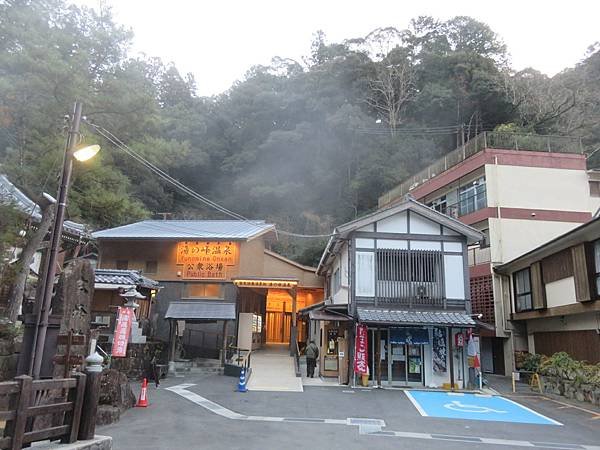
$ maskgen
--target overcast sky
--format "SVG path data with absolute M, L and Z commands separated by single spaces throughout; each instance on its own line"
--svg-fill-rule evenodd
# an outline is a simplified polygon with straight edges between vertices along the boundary
M 486 23 L 504 39 L 510 53 L 513 66 L 517 70 L 530 66 L 550 75 L 574 65 L 584 57 L 587 47 L 600 39 L 600 28 L 596 25 L 600 14 L 600 1 L 508 0 L 494 2 L 483 0 L 381 0 L 377 1 L 333 0 L 277 0 L 104 0 L 112 7 L 117 22 L 131 28 L 135 34 L 133 50 L 162 58 L 166 62 L 172 61 L 182 73 L 193 72 L 201 95 L 217 94 L 229 88 L 235 80 L 242 78 L 248 68 L 256 64 L 268 64 L 274 55 L 299 59 L 309 53 L 313 33 L 322 28 L 329 42 L 363 36 L 377 27 L 392 26 L 401 29 L 406 28 L 410 19 L 422 15 L 430 15 L 440 19 L 447 19 L 457 15 L 468 15 Z M 101 0 L 72 0 L 77 4 L 97 7 Z

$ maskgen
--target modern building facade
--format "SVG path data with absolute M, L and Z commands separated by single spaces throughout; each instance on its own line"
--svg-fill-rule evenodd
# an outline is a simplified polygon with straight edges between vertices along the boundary
M 224 357 L 226 348 L 231 345 L 254 350 L 266 343 L 289 345 L 295 340 L 303 341 L 305 330 L 296 318 L 297 310 L 321 301 L 323 294 L 322 281 L 313 268 L 296 263 L 270 250 L 271 243 L 277 238 L 274 225 L 259 221 L 213 220 L 148 220 L 94 233 L 99 245 L 99 267 L 105 269 L 136 270 L 158 282 L 161 288 L 156 295 L 150 316 L 155 329 L 154 338 L 173 343 L 170 357 L 175 359 L 175 341 L 179 341 L 184 348 L 186 357 Z
M 485 235 L 484 241 L 468 248 L 468 259 L 471 298 L 473 313 L 481 315 L 478 331 L 481 336 L 481 361 L 484 371 L 505 374 L 510 373 L 514 366 L 514 352 L 524 350 L 527 338 L 521 326 L 511 323 L 510 292 L 505 290 L 499 276 L 492 269 L 529 251 L 545 242 L 590 220 L 600 206 L 600 190 L 586 169 L 586 159 L 578 140 L 564 137 L 524 136 L 502 133 L 483 133 L 405 181 L 379 199 L 379 207 L 386 207 L 399 202 L 406 193 L 411 193 L 416 199 L 437 210 L 479 230 Z
M 524 344 L 530 353 L 537 353 L 549 356 L 560 351 L 566 352 L 574 358 L 600 364 L 600 218 L 597 218 L 548 242 L 509 262 L 495 268 L 495 273 L 499 275 L 510 294 L 511 320 L 523 327 L 527 338 Z
M 348 361 L 352 365 L 356 328 L 366 326 L 368 331 L 368 363 L 371 383 L 384 386 L 406 385 L 439 387 L 452 384 L 463 389 L 468 383 L 468 359 L 464 343 L 467 330 L 476 326 L 471 314 L 467 265 L 467 246 L 482 239 L 482 233 L 407 196 L 399 203 L 337 227 L 324 252 L 319 264 L 317 273 L 325 277 L 327 299 L 320 309 L 328 315 L 321 318 L 321 329 L 326 331 L 326 335 L 321 337 L 322 353 L 327 353 L 331 333 L 347 343 Z M 339 329 L 335 331 L 334 323 L 339 323 Z M 350 317 L 351 322 L 344 320 L 344 316 Z M 347 355 L 339 353 L 340 360 Z

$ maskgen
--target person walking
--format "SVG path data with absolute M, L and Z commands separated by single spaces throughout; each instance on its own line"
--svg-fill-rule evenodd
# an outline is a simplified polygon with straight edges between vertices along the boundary
M 316 361 L 319 355 L 319 350 L 314 341 L 311 340 L 305 351 L 306 358 L 307 364 L 307 377 L 314 378 L 314 373 L 316 365 Z
M 151 361 L 151 366 L 153 377 L 155 381 L 155 385 L 157 389 L 158 388 L 160 384 L 160 368 L 158 362 L 159 352 L 157 351 L 159 350 L 155 351 L 154 355 Z

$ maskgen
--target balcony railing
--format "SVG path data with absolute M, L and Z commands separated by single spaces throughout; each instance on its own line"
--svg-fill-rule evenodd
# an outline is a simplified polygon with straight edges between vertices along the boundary
M 468 260 L 468 266 L 473 266 L 477 265 L 491 262 L 491 247 L 482 247 L 484 248 L 476 247 L 472 247 L 467 250 Z
M 565 136 L 524 135 L 498 132 L 483 132 L 468 141 L 463 145 L 454 150 L 384 194 L 379 199 L 379 207 L 385 206 L 394 200 L 402 197 L 425 182 L 487 148 L 494 149 L 508 149 L 513 150 L 580 154 L 584 153 L 581 138 Z

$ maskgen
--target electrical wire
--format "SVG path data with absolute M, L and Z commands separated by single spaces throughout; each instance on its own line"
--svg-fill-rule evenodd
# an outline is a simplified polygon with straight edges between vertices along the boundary
M 111 132 L 100 125 L 94 124 L 84 118 L 84 121 L 91 126 L 94 131 L 106 139 L 129 156 L 157 175 L 164 180 L 171 184 L 184 193 L 212 208 L 220 212 L 237 220 L 245 222 L 258 229 L 262 229 L 253 221 L 213 201 L 202 195 L 180 182 L 133 150 Z M 311 239 L 318 239 L 331 237 L 334 234 L 303 234 L 277 229 L 276 232 L 280 234 L 292 237 Z

